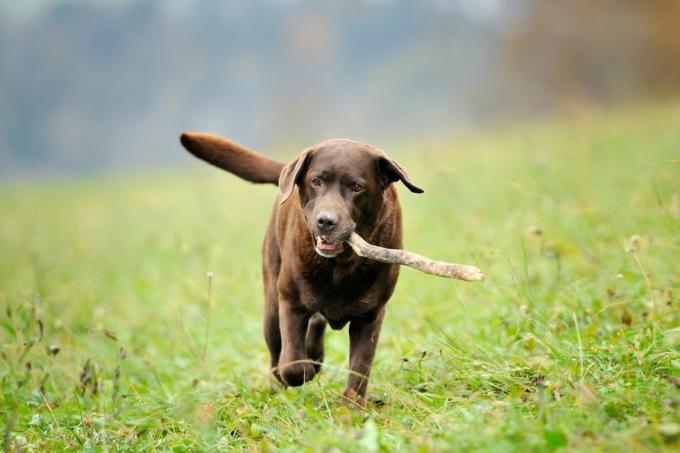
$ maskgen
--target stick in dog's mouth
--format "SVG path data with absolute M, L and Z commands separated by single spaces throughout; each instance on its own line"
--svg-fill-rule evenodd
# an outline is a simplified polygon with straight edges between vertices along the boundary
M 393 264 L 406 265 L 429 274 L 466 281 L 484 281 L 485 276 L 479 268 L 467 265 L 443 262 L 430 259 L 406 250 L 384 248 L 367 243 L 361 236 L 354 232 L 346 242 L 354 251 L 359 256 L 378 261 Z

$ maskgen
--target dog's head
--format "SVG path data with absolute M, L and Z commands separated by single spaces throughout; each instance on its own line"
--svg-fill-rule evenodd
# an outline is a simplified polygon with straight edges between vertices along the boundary
M 297 187 L 299 191 L 299 197 L 309 229 L 314 239 L 316 252 L 323 257 L 332 258 L 343 252 L 344 242 L 358 226 L 373 226 L 377 220 L 384 202 L 384 192 L 392 182 L 401 180 L 410 191 L 420 194 L 424 191 L 412 182 L 404 169 L 395 161 L 387 157 L 384 152 L 369 145 L 345 139 L 336 139 L 323 142 L 306 150 L 296 159 L 284 168 L 279 179 L 279 186 L 281 193 L 280 203 L 285 203 Z

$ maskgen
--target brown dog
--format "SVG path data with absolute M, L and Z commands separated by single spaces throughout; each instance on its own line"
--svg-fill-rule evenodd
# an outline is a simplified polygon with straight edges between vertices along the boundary
M 218 136 L 202 133 L 183 133 L 180 139 L 183 146 L 195 156 L 251 182 L 278 184 L 279 190 L 265 236 L 263 250 L 263 270 L 265 293 L 264 336 L 271 355 L 270 365 L 275 376 L 285 385 L 298 386 L 313 378 L 323 360 L 324 350 L 323 338 L 327 322 L 334 329 L 340 329 L 349 322 L 351 373 L 343 396 L 365 407 L 367 384 L 387 302 L 392 294 L 398 277 L 400 267 L 359 258 L 344 242 L 354 230 L 372 244 L 390 248 L 402 248 L 402 226 L 401 211 L 396 189 L 391 183 L 400 180 L 413 192 L 422 193 L 422 189 L 413 184 L 402 167 L 373 146 L 343 139 L 328 140 L 305 150 L 297 159 L 287 165 L 274 161 Z

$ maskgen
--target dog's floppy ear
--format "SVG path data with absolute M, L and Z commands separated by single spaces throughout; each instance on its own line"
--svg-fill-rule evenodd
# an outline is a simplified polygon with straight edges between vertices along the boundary
M 284 167 L 280 174 L 278 184 L 281 195 L 280 204 L 284 203 L 289 199 L 292 194 L 296 184 L 299 184 L 304 175 L 310 159 L 311 149 L 307 149 L 297 158 Z
M 391 183 L 400 180 L 411 192 L 418 193 L 422 193 L 425 191 L 412 182 L 405 169 L 396 161 L 385 156 L 381 156 L 378 161 L 378 168 L 380 181 L 383 188 L 387 188 Z

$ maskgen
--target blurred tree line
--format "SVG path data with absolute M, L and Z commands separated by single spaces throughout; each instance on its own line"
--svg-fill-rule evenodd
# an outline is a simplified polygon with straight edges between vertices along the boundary
M 503 45 L 508 73 L 513 75 L 515 94 L 523 99 L 513 101 L 520 109 L 553 109 L 557 106 L 574 101 L 602 102 L 607 103 L 648 96 L 660 97 L 675 94 L 680 90 L 680 0 L 561 0 L 557 1 L 533 1 L 529 3 L 525 13 Z
M 385 146 L 405 139 L 422 141 L 449 136 L 460 129 L 525 118 L 569 108 L 574 103 L 618 103 L 647 96 L 666 96 L 680 90 L 680 0 L 423 0 L 352 0 L 340 2 L 253 0 L 220 1 L 152 0 L 44 0 L 32 2 L 0 1 L 0 174 L 9 175 L 48 170 L 62 172 L 163 165 L 187 160 L 176 144 L 177 133 L 184 129 L 212 130 L 266 151 L 281 151 L 333 136 L 351 137 Z

